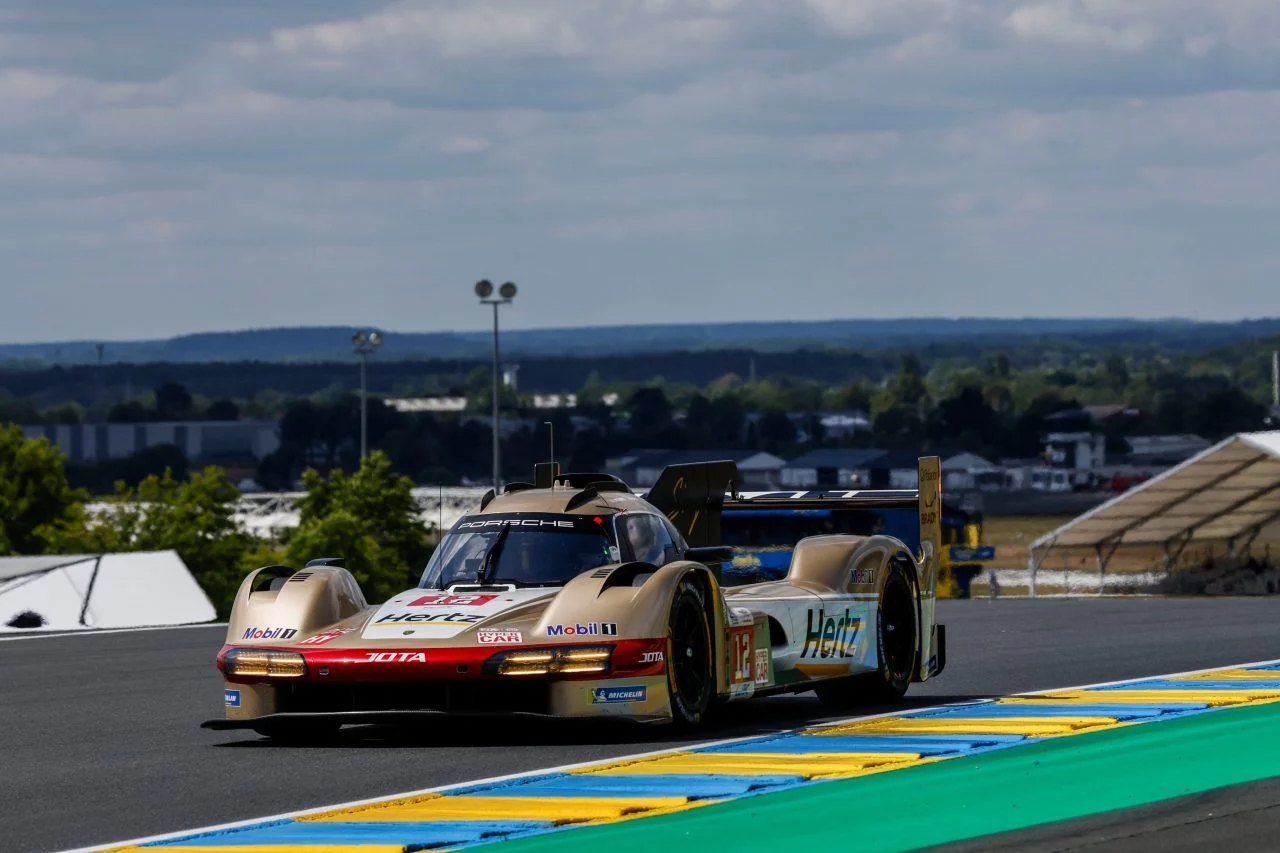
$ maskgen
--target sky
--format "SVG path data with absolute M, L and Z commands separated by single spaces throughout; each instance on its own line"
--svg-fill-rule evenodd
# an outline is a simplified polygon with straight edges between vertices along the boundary
M 0 7 L 0 341 L 119 340 L 252 327 L 352 323 L 403 331 L 485 328 L 492 318 L 471 293 L 476 279 L 515 280 L 520 294 L 502 313 L 505 327 L 918 316 L 1174 316 L 1214 320 L 1280 315 L 1280 4 L 1272 0 L 349 0 L 9 0 Z

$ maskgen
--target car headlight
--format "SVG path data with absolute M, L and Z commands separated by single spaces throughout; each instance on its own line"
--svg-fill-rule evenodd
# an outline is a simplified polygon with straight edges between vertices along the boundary
M 229 650 L 224 658 L 223 668 L 226 675 L 240 677 L 302 677 L 307 673 L 305 660 L 300 653 L 287 651 L 237 648 Z
M 485 662 L 483 670 L 486 674 L 511 675 L 535 675 L 601 673 L 608 672 L 611 667 L 612 646 L 567 646 L 544 649 L 513 650 L 496 653 Z

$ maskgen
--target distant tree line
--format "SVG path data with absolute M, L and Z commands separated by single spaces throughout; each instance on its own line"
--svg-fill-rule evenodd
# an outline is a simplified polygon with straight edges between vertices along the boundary
M 534 463 L 548 458 L 548 421 L 554 428 L 557 456 L 578 470 L 599 470 L 607 458 L 635 448 L 696 449 L 757 449 L 789 458 L 816 447 L 867 447 L 949 454 L 967 450 L 991 458 L 1037 456 L 1052 425 L 1047 416 L 1093 403 L 1124 403 L 1141 411 L 1137 417 L 1111 419 L 1102 428 L 1111 450 L 1124 453 L 1126 436 L 1190 432 L 1214 441 L 1236 432 L 1263 428 L 1268 408 L 1225 376 L 1209 374 L 1188 377 L 1169 370 L 1130 376 L 1119 362 L 1104 363 L 1088 373 L 1047 372 L 1036 382 L 1013 374 L 1005 360 L 993 358 L 985 371 L 966 370 L 946 376 L 926 376 L 918 359 L 907 357 L 886 382 L 876 385 L 861 379 L 834 386 L 780 378 L 750 383 L 728 376 L 704 388 L 659 384 L 626 388 L 614 408 L 600 403 L 601 386 L 585 385 L 574 408 L 536 411 L 521 405 L 513 395 L 504 401 L 504 416 L 524 424 L 502 440 L 504 477 L 527 477 Z M 387 453 L 395 469 L 422 483 L 454 484 L 462 477 L 484 479 L 492 471 L 488 418 L 398 412 L 374 400 L 369 411 L 369 442 Z M 295 401 L 287 406 L 281 425 L 281 449 L 261 465 L 262 484 L 281 488 L 307 466 L 351 468 L 358 454 L 359 402 L 353 395 L 327 402 Z M 827 436 L 819 417 L 822 411 L 862 411 L 870 417 L 872 430 L 849 436 Z
M 967 450 L 993 458 L 1037 456 L 1052 413 L 1093 404 L 1120 404 L 1141 410 L 1142 417 L 1117 419 L 1105 425 L 1110 449 L 1123 452 L 1126 435 L 1192 433 L 1214 441 L 1237 431 L 1262 429 L 1267 415 L 1269 352 L 1280 340 L 1252 339 L 1227 347 L 1178 354 L 1138 340 L 1095 351 L 1080 347 L 1037 350 L 1029 346 L 960 354 L 939 344 L 916 351 L 857 353 L 795 353 L 705 352 L 624 359 L 626 371 L 607 359 L 548 359 L 545 363 L 573 363 L 573 369 L 542 389 L 575 393 L 576 406 L 551 410 L 532 408 L 528 362 L 522 363 L 518 392 L 503 388 L 502 415 L 507 424 L 526 423 L 503 437 L 504 476 L 527 477 L 532 463 L 547 458 L 547 420 L 554 425 L 557 457 L 578 468 L 598 468 L 606 458 L 632 448 L 757 449 L 788 457 L 815 447 L 856 446 L 947 453 Z M 359 459 L 359 398 L 339 381 L 312 393 L 289 394 L 278 387 L 282 376 L 311 376 L 299 387 L 313 388 L 323 376 L 355 371 L 350 365 L 132 365 L 120 370 L 156 370 L 159 385 L 107 406 L 104 419 L 119 422 L 193 418 L 280 417 L 281 448 L 258 467 L 259 481 L 269 488 L 289 488 L 307 468 L 353 470 Z M 418 482 L 447 484 L 490 476 L 490 368 L 474 364 L 440 392 L 468 398 L 466 414 L 401 413 L 381 403 L 377 396 L 428 394 L 430 363 L 371 364 L 370 446 L 385 451 L 394 469 Z M 0 375 L 10 396 L 0 396 L 0 422 L 63 423 L 91 417 L 80 403 L 55 402 L 41 409 L 39 400 L 56 398 L 56 383 L 33 397 L 13 396 L 36 377 L 79 376 L 80 367 Z M 177 448 L 160 447 L 126 460 L 67 469 L 73 483 L 102 494 L 120 479 L 131 485 L 168 468 L 181 474 L 186 463 Z M 873 430 L 848 437 L 826 435 L 820 421 L 823 412 L 864 412 Z M 92 381 L 88 372 L 66 387 L 75 388 Z M 212 377 L 227 387 L 198 386 Z M 616 393 L 616 407 L 602 402 Z M 248 396 L 235 396 L 237 382 Z M 771 369 L 784 363 L 791 372 Z

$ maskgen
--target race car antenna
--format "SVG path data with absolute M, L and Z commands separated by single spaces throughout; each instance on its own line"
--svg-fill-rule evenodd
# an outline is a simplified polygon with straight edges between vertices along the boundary
M 552 421 L 546 421 L 545 423 L 549 429 L 549 445 L 550 461 L 554 467 L 555 462 L 554 443 L 554 426 Z

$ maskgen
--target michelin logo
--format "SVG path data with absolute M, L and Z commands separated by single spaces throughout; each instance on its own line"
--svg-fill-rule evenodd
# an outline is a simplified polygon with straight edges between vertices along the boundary
M 591 704 L 643 702 L 647 696 L 647 687 L 643 686 L 633 687 L 601 687 L 592 689 Z

